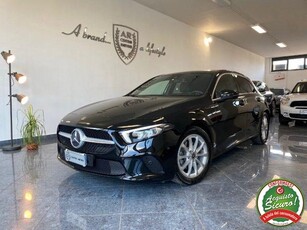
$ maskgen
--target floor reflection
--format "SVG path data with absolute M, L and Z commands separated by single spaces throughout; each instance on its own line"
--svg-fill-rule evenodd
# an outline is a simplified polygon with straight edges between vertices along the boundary
M 39 150 L 31 151 L 26 151 L 23 164 L 23 170 L 24 174 L 30 178 L 31 182 L 35 183 L 35 181 L 41 177 L 42 177 L 42 173 L 44 173 L 44 169 L 46 168 L 46 163 L 43 159 L 42 156 L 41 149 L 37 149 Z
M 298 185 L 305 195 L 307 190 L 307 125 L 296 123 L 294 127 L 280 126 L 278 120 L 274 118 L 271 125 L 269 142 L 264 146 L 256 145 L 246 142 L 214 160 L 206 178 L 199 184 L 192 186 L 186 186 L 171 182 L 130 182 L 78 172 L 60 163 L 56 158 L 56 143 L 44 145 L 36 152 L 28 152 L 24 149 L 20 152 L 9 154 L 5 154 L 1 152 L 0 171 L 1 178 L 0 183 L 0 208 L 4 211 L 0 223 L 0 229 L 145 229 L 173 229 L 268 229 L 272 227 L 262 223 L 256 209 L 256 196 L 258 191 L 265 182 L 279 178 L 289 179 Z M 299 223 L 291 226 L 288 229 L 307 229 L 307 210 Z

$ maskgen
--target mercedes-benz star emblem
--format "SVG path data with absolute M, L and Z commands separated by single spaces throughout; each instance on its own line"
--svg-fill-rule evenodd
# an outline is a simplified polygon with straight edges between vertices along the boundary
M 75 148 L 79 148 L 83 146 L 84 142 L 85 135 L 82 130 L 78 129 L 74 129 L 71 134 L 71 140 L 70 138 L 71 145 Z

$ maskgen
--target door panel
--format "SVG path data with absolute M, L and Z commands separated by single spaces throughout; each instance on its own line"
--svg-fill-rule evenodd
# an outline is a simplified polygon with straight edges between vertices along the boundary
M 212 113 L 220 116 L 212 116 L 211 121 L 215 122 L 213 126 L 216 132 L 216 136 L 217 152 L 220 153 L 226 149 L 230 148 L 235 145 L 244 138 L 245 134 L 246 120 L 245 116 L 246 116 L 243 103 L 245 98 L 241 97 L 224 100 L 218 97 L 221 91 L 226 90 L 230 90 L 238 92 L 238 87 L 232 74 L 223 74 L 219 79 L 216 86 L 214 94 L 215 96 L 214 102 L 216 103 L 214 105 L 215 111 Z
M 245 135 L 245 139 L 250 137 L 256 135 L 258 131 L 259 117 L 259 110 L 260 112 L 259 101 L 258 103 L 257 98 L 258 94 L 255 91 L 254 87 L 250 81 L 246 78 L 242 76 L 237 76 L 235 79 L 238 85 L 240 95 L 244 95 L 246 102 L 245 106 L 242 109 L 245 114 L 246 114 L 245 118 L 246 120 Z

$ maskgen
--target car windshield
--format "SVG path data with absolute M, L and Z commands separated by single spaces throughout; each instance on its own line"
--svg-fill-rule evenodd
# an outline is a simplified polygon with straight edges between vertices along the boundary
M 209 86 L 213 78 L 213 73 L 185 73 L 181 74 L 175 75 L 177 74 L 159 76 L 154 78 L 143 84 L 127 95 L 132 96 L 198 96 L 203 95 L 206 93 Z
M 299 82 L 299 84 L 298 82 L 292 91 L 292 93 L 307 93 L 307 82 Z

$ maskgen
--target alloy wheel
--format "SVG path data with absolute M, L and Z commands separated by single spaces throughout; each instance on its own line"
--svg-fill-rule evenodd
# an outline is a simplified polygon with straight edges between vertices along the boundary
M 269 126 L 268 119 L 266 115 L 264 115 L 262 119 L 261 128 L 261 137 L 263 141 L 264 139 L 264 142 L 267 138 Z
M 190 179 L 195 178 L 201 174 L 207 167 L 209 160 L 209 156 L 207 143 L 206 142 L 202 136 L 198 134 L 191 134 L 187 136 L 186 136 L 179 146 L 178 153 L 177 162 L 180 173 L 186 177 Z

